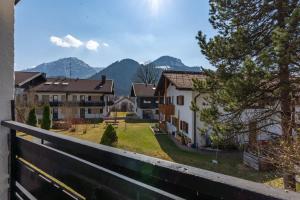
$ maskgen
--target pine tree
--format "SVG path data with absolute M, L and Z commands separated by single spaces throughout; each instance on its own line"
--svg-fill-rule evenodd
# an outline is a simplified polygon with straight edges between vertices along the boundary
M 26 123 L 27 124 L 31 126 L 35 126 L 36 128 L 37 124 L 37 119 L 36 115 L 35 108 L 32 108 L 29 113 Z
M 110 123 L 106 128 L 106 129 L 101 139 L 100 144 L 102 144 L 110 146 L 115 146 L 118 141 L 118 137 L 114 128 Z
M 237 134 L 247 133 L 249 124 L 254 122 L 257 126 L 255 131 L 264 132 L 268 134 L 273 134 L 271 126 L 281 127 L 283 141 L 292 142 L 292 133 L 296 128 L 294 121 L 296 96 L 300 80 L 294 77 L 299 76 L 300 58 L 300 2 L 296 0 L 253 0 L 249 1 L 239 0 L 232 1 L 224 0 L 210 0 L 210 22 L 218 34 L 208 40 L 203 32 L 199 32 L 197 38 L 202 52 L 217 71 L 205 70 L 208 78 L 205 84 L 201 81 L 194 80 L 195 90 L 201 92 L 206 89 L 211 95 L 207 100 L 211 106 L 207 108 L 201 109 L 201 118 L 209 124 L 215 134 L 220 134 L 226 138 L 230 138 Z M 293 189 L 294 184 L 285 184 L 285 187 Z M 225 110 L 220 113 L 220 106 Z M 251 108 L 251 113 L 246 112 Z
M 41 124 L 41 128 L 46 130 L 50 130 L 51 126 L 50 112 L 50 108 L 49 105 L 45 105 L 43 109 L 43 116 Z

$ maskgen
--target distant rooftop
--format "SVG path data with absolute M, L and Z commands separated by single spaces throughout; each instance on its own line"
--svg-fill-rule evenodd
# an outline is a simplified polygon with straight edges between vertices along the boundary
M 133 83 L 131 89 L 131 96 L 136 97 L 140 96 L 141 97 L 150 97 L 154 96 L 155 89 L 156 89 L 155 85 L 151 84 L 139 83 Z
M 25 83 L 29 81 L 30 81 L 38 76 L 42 75 L 44 73 L 38 72 L 26 72 L 16 71 L 15 74 L 15 84 L 16 86 L 20 86 Z
M 168 84 L 172 84 L 177 88 L 175 89 L 184 90 L 192 90 L 193 88 L 193 79 L 205 79 L 205 75 L 201 72 L 180 71 L 174 71 L 170 70 L 168 71 L 164 71 L 161 76 L 156 89 L 156 94 L 158 91 L 159 90 L 163 92 L 165 88 L 164 89 L 165 85 L 164 86 L 165 80 L 166 80 Z
M 103 83 L 102 84 L 102 80 L 80 79 L 58 78 L 48 78 L 47 81 L 33 88 L 36 92 L 76 92 L 81 93 L 79 92 L 86 93 L 100 93 L 113 94 L 114 90 L 114 85 L 113 80 L 107 80 Z

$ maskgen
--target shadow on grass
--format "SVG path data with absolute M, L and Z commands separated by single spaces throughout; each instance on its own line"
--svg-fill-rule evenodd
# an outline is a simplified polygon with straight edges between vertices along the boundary
M 237 151 L 235 152 L 219 152 L 217 156 L 215 152 L 202 151 L 196 152 L 181 149 L 171 140 L 170 136 L 166 135 L 156 135 L 156 138 L 162 150 L 175 162 L 196 167 L 203 169 L 236 177 L 262 183 L 270 181 L 279 177 L 275 172 L 259 172 L 247 167 L 243 165 L 242 160 L 242 153 Z M 212 160 L 218 159 L 218 164 L 212 163 Z

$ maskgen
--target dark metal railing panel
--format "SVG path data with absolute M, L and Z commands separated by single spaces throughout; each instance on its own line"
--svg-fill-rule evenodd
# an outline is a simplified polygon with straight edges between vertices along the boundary
M 52 148 L 25 140 L 21 138 L 17 138 L 17 142 L 16 149 L 17 155 L 55 178 L 64 183 L 88 199 L 98 199 L 103 198 L 103 194 L 110 199 L 178 199 L 182 199 L 176 196 L 139 182 L 97 165 L 76 157 Z
M 189 199 L 299 199 L 300 195 L 293 192 L 285 192 L 281 190 L 274 189 L 264 185 L 204 170 L 159 159 L 126 151 L 88 142 L 51 132 L 32 127 L 16 122 L 11 121 L 1 122 L 6 127 L 26 133 L 45 140 L 49 142 L 56 147 L 58 146 L 62 149 L 66 151 L 91 162 L 105 167 L 124 175 L 135 179 L 181 197 Z
M 37 199 L 42 200 L 52 200 L 56 199 L 71 200 L 83 200 L 83 198 L 81 198 L 61 188 L 46 177 L 38 173 L 33 169 L 21 162 L 21 161 L 17 160 L 16 165 L 16 181 L 22 186 L 33 196 Z

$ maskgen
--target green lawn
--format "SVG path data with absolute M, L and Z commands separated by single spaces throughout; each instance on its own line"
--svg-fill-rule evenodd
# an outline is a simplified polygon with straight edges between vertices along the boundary
M 215 153 L 207 152 L 192 152 L 183 150 L 177 147 L 171 139 L 166 135 L 160 135 L 156 136 L 151 132 L 149 123 L 126 123 L 121 120 L 117 128 L 116 127 L 119 140 L 117 146 L 119 148 L 156 157 L 163 159 L 168 160 L 209 170 L 246 179 L 258 182 L 267 182 L 272 181 L 271 185 L 280 186 L 281 181 L 275 177 L 272 173 L 260 172 L 256 172 L 256 171 L 246 167 L 242 163 L 242 158 L 241 153 L 234 152 L 232 153 L 219 153 L 218 158 L 219 164 L 214 164 L 210 161 L 216 158 Z M 93 142 L 98 143 L 105 129 L 105 123 L 85 126 L 86 125 L 78 125 L 76 132 L 62 131 L 55 131 L 57 132 Z M 87 127 L 87 132 L 84 134 L 82 130 Z

